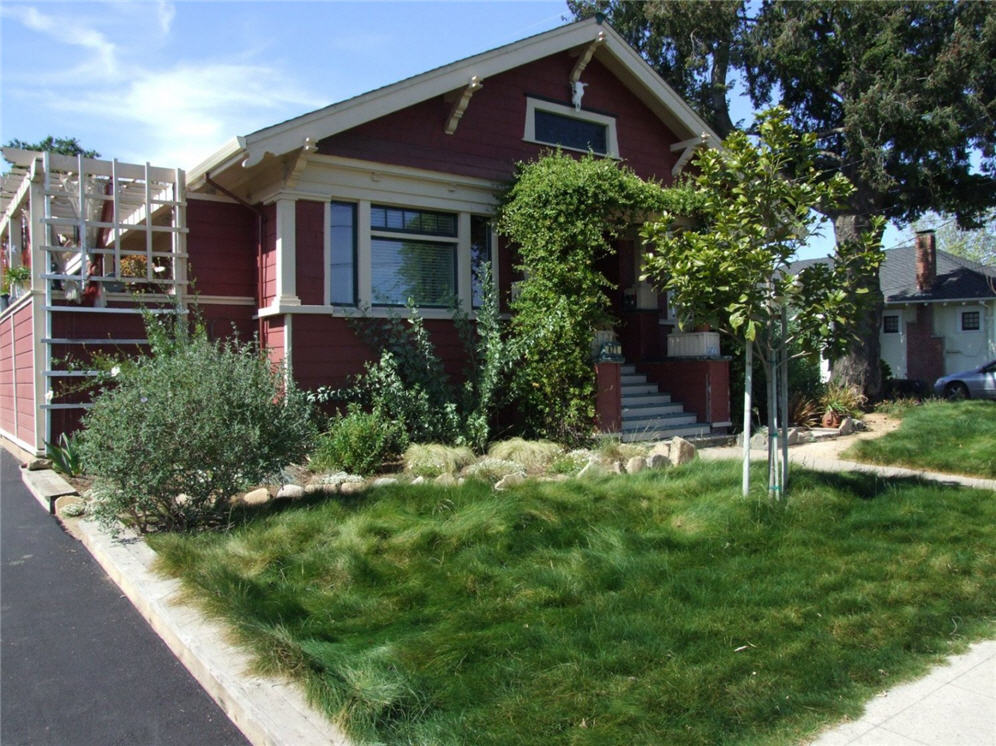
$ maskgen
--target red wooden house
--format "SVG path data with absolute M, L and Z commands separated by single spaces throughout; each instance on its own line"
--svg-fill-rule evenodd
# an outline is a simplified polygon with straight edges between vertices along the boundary
M 452 297 L 470 314 L 479 296 L 473 268 L 490 259 L 506 306 L 516 278 L 512 250 L 496 238 L 490 222 L 502 184 L 512 176 L 515 162 L 532 159 L 551 146 L 620 159 L 642 176 L 671 182 L 698 147 L 716 135 L 608 25 L 590 18 L 445 66 L 233 140 L 188 173 L 4 149 L 14 169 L 3 181 L 1 234 L 7 265 L 30 264 L 34 268 L 31 286 L 0 313 L 0 434 L 28 451 L 44 451 L 44 441 L 73 426 L 87 398 L 65 382 L 89 372 L 58 365 L 74 350 L 140 345 L 141 327 L 130 290 L 143 290 L 145 304 L 166 309 L 194 298 L 216 334 L 257 331 L 274 360 L 284 361 L 302 387 L 344 383 L 372 354 L 346 323 L 349 316 L 397 314 L 413 296 L 447 368 L 459 372 L 461 351 L 451 319 Z M 635 231 L 603 269 L 615 286 L 616 335 L 630 367 L 599 365 L 599 411 L 601 428 L 634 438 L 708 432 L 729 425 L 728 367 L 712 334 L 679 335 L 666 299 L 638 280 L 641 250 Z

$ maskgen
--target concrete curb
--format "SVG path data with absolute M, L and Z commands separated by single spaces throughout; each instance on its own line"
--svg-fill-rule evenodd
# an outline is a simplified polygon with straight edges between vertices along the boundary
M 251 674 L 251 656 L 227 641 L 227 630 L 223 625 L 208 619 L 196 609 L 179 601 L 180 583 L 174 579 L 165 579 L 152 570 L 156 555 L 138 535 L 125 530 L 116 539 L 94 521 L 83 519 L 67 519 L 62 522 L 71 534 L 78 538 L 176 656 L 254 746 L 352 746 L 350 742 L 337 726 L 308 704 L 300 688 L 290 682 Z M 75 493 L 67 482 L 52 471 L 29 471 L 22 469 L 22 481 L 47 511 L 58 494 Z

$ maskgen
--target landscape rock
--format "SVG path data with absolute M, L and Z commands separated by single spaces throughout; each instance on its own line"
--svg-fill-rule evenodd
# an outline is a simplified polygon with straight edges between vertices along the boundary
M 768 436 L 766 431 L 760 431 L 752 435 L 750 441 L 750 446 L 752 450 L 762 450 L 767 448 L 768 444 Z M 742 446 L 742 434 L 739 440 Z
M 339 492 L 342 494 L 355 494 L 363 491 L 366 489 L 366 485 L 364 481 L 344 481 L 339 486 Z
M 610 473 L 617 474 L 621 474 L 625 473 L 624 468 L 622 462 L 618 460 L 613 460 L 610 464 L 608 468 Z
M 420 476 L 415 477 L 411 482 L 412 485 L 418 485 L 422 484 L 426 482 L 426 480 L 424 476 L 418 475 Z
M 668 454 L 656 453 L 652 453 L 647 459 L 647 464 L 650 469 L 663 469 L 670 465 L 670 459 Z
M 305 495 L 305 488 L 297 484 L 284 484 L 279 489 L 276 496 L 279 499 L 299 499 Z
M 670 454 L 670 458 L 672 465 L 677 466 L 687 463 L 695 459 L 696 455 L 696 447 L 688 441 L 680 437 L 674 437 L 671 442 Z
M 579 478 L 602 475 L 605 473 L 605 469 L 597 459 L 597 458 L 592 457 L 584 467 L 579 472 L 577 476 Z
M 523 483 L 526 479 L 526 475 L 522 472 L 516 472 L 505 476 L 495 484 L 494 489 L 500 491 L 504 490 Z
M 397 484 L 399 479 L 392 477 L 379 477 L 372 482 L 372 487 L 380 487 Z
M 246 493 L 242 498 L 241 502 L 247 505 L 259 505 L 264 504 L 270 500 L 270 494 L 268 489 L 264 487 L 260 487 Z
M 86 503 L 81 497 L 73 495 L 64 495 L 56 499 L 54 505 L 56 513 L 61 516 L 66 515 L 73 516 L 82 514 L 76 511 L 85 510 Z
M 640 472 L 647 468 L 647 460 L 639 456 L 634 456 L 627 461 L 625 469 L 627 474 L 635 474 Z
M 311 479 L 312 475 L 309 469 L 303 466 L 295 464 L 292 464 L 285 467 L 281 470 L 281 481 L 286 484 L 294 484 L 302 486 L 307 485 Z
M 53 465 L 51 460 L 46 458 L 35 458 L 28 461 L 26 465 L 27 470 L 32 471 L 45 470 L 52 469 Z
M 803 442 L 803 432 L 802 428 L 794 427 L 788 428 L 787 437 L 787 441 L 789 446 L 797 445 Z
M 443 486 L 457 486 L 457 480 L 452 474 L 444 473 L 439 475 L 433 480 L 436 485 Z
M 850 435 L 855 432 L 855 421 L 849 417 L 845 417 L 838 428 L 838 434 L 842 436 Z
M 333 494 L 338 491 L 339 485 L 337 484 L 325 484 L 319 481 L 311 481 L 304 489 L 304 493 L 307 495 L 324 494 Z
M 654 456 L 662 456 L 666 459 L 669 459 L 670 451 L 670 444 L 665 441 L 659 441 L 651 449 L 648 455 L 648 459 Z

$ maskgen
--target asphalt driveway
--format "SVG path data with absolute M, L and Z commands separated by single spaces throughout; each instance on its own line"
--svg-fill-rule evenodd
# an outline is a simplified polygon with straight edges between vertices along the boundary
M 15 459 L 0 447 L 0 711 L 0 741 L 6 746 L 119 744 L 211 746 L 248 743 L 113 584 L 82 545 L 62 530 L 23 486 Z

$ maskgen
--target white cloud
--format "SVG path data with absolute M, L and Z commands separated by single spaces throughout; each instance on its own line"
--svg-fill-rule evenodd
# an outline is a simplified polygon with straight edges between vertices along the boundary
M 303 90 L 292 82 L 295 76 L 271 64 L 254 63 L 251 59 L 200 60 L 184 59 L 157 66 L 146 52 L 149 38 L 134 27 L 135 17 L 107 14 L 105 35 L 93 25 L 102 19 L 45 14 L 30 6 L 3 7 L 0 13 L 51 39 L 55 48 L 64 44 L 83 51 L 72 56 L 74 69 L 43 64 L 32 65 L 28 74 L 5 75 L 7 92 L 56 113 L 62 120 L 92 121 L 113 132 L 113 146 L 99 147 L 104 156 L 165 166 L 191 167 L 235 135 L 246 133 L 329 103 Z M 162 1 L 156 6 L 157 14 L 147 13 L 153 6 L 145 3 L 143 17 L 148 33 L 168 33 L 177 9 L 171 2 Z M 120 36 L 112 31 L 119 25 L 127 29 Z M 109 41 L 108 36 L 118 41 L 118 46 Z
M 110 75 L 117 71 L 117 47 L 100 32 L 83 24 L 79 18 L 63 17 L 42 13 L 34 7 L 24 6 L 7 6 L 0 9 L 3 15 L 18 21 L 30 30 L 47 35 L 58 42 L 91 50 L 104 71 Z
M 165 34 L 169 34 L 176 12 L 175 5 L 169 0 L 159 0 L 157 7 L 157 14 L 160 30 Z

